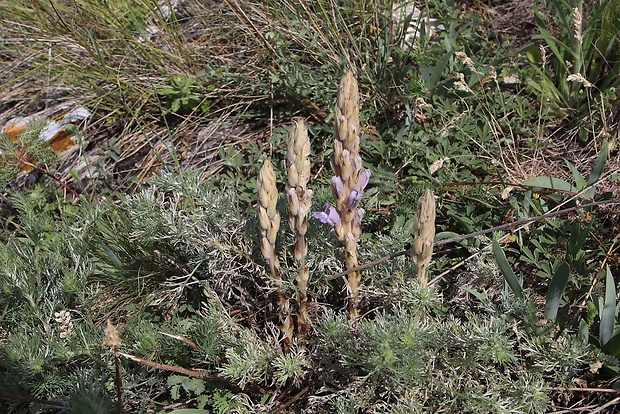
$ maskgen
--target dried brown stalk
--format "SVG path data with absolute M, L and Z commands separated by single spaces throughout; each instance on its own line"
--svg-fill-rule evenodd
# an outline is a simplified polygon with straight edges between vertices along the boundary
M 122 409 L 123 404 L 122 399 L 122 381 L 120 371 L 119 348 L 121 343 L 118 332 L 109 320 L 107 320 L 107 325 L 104 331 L 105 335 L 101 345 L 104 346 L 109 346 L 113 349 L 115 364 L 115 381 L 117 393 L 117 413 L 121 414 L 123 410 Z

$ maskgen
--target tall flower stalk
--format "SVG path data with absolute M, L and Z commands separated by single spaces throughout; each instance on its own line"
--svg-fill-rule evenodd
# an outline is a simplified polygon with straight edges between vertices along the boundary
M 290 301 L 282 286 L 283 282 L 281 274 L 279 262 L 275 249 L 275 243 L 280 224 L 280 215 L 276 210 L 278 195 L 275 176 L 272 165 L 269 159 L 265 159 L 258 178 L 258 213 L 262 236 L 261 243 L 261 251 L 269 266 L 273 278 L 276 284 L 278 313 L 279 317 L 279 326 L 282 332 L 285 347 L 289 346 L 292 340 L 294 326 L 291 314 Z
M 306 265 L 307 243 L 305 235 L 307 231 L 307 216 L 311 206 L 312 191 L 307 186 L 310 174 L 310 162 L 309 158 L 310 146 L 308 132 L 303 120 L 297 118 L 289 135 L 287 154 L 287 181 L 286 188 L 289 205 L 289 226 L 295 235 L 294 254 L 298 269 L 296 280 L 298 289 L 297 330 L 302 337 L 307 335 L 309 328 L 307 290 L 309 279 L 309 270 Z
M 343 244 L 347 270 L 358 266 L 357 249 L 357 241 L 362 234 L 361 221 L 365 211 L 358 207 L 370 177 L 370 170 L 363 170 L 361 157 L 359 155 L 360 146 L 359 127 L 359 95 L 357 82 L 350 67 L 345 73 L 339 86 L 337 104 L 335 109 L 336 121 L 336 130 L 334 142 L 334 148 L 331 163 L 334 174 L 331 180 L 331 187 L 335 200 L 335 206 L 326 204 L 323 212 L 315 213 L 314 217 L 333 226 L 337 236 Z M 359 271 L 348 273 L 347 284 L 349 295 L 349 313 L 352 320 L 356 320 L 359 316 L 360 305 L 359 290 L 361 276 Z
M 426 288 L 428 284 L 427 268 L 432 255 L 435 235 L 435 225 L 436 209 L 434 195 L 429 189 L 426 189 L 418 201 L 417 212 L 414 224 L 414 241 L 410 251 L 410 255 L 416 262 L 417 270 L 420 286 Z

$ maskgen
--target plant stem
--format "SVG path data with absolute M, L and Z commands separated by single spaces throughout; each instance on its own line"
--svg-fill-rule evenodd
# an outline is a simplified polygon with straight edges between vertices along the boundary
M 114 349 L 115 369 L 116 380 L 115 381 L 117 392 L 117 414 L 122 414 L 122 409 L 123 405 L 122 398 L 122 382 L 120 370 L 120 362 L 119 355 L 118 346 L 114 346 L 113 349 Z

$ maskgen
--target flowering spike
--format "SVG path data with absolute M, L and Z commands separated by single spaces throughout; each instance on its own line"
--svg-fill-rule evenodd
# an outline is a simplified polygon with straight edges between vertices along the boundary
M 435 202 L 433 193 L 427 188 L 418 201 L 417 213 L 414 224 L 414 228 L 415 238 L 409 254 L 415 259 L 419 277 L 421 287 L 426 287 L 428 283 L 427 272 L 427 267 L 430 262 L 432 253 L 435 234 Z
M 310 143 L 307 129 L 302 119 L 296 119 L 290 132 L 287 151 L 288 178 L 287 183 L 287 196 L 289 203 L 289 226 L 296 236 L 294 247 L 294 255 L 298 268 L 296 279 L 298 288 L 297 303 L 297 329 L 300 336 L 305 336 L 309 329 L 308 305 L 307 300 L 307 290 L 309 282 L 309 271 L 306 264 L 307 244 L 305 236 L 307 229 L 307 215 L 311 208 L 311 201 L 312 191 L 306 187 L 310 176 Z
M 277 287 L 277 300 L 280 322 L 280 326 L 284 339 L 285 347 L 292 341 L 293 329 L 293 322 L 291 317 L 290 302 L 286 293 L 282 288 L 282 278 L 278 258 L 275 252 L 275 243 L 280 224 L 280 215 L 276 209 L 278 194 L 276 186 L 276 180 L 272 165 L 269 159 L 265 159 L 264 163 L 259 172 L 258 180 L 257 184 L 258 188 L 258 213 L 262 236 L 261 243 L 261 250 L 264 257 L 269 265 L 272 277 Z

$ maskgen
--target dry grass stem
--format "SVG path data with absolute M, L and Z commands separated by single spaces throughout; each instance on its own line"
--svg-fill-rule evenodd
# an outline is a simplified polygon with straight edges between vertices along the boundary
M 282 287 L 282 278 L 278 259 L 275 250 L 275 244 L 276 238 L 280 225 L 280 215 L 276 210 L 278 195 L 276 184 L 276 180 L 272 165 L 269 159 L 265 159 L 258 178 L 258 213 L 262 236 L 261 243 L 261 251 L 268 264 L 277 288 L 277 300 L 279 319 L 279 326 L 282 332 L 285 346 L 287 346 L 291 343 L 293 334 L 293 323 L 291 315 L 290 302 Z
M 294 248 L 295 261 L 298 267 L 298 271 L 296 279 L 298 290 L 297 330 L 301 336 L 305 336 L 309 329 L 308 314 L 307 291 L 309 279 L 309 270 L 306 265 L 307 241 L 305 236 L 307 229 L 307 219 L 311 206 L 312 191 L 307 186 L 310 174 L 310 143 L 307 129 L 302 119 L 297 119 L 294 124 L 289 136 L 287 156 L 287 183 L 286 187 L 289 206 L 289 225 L 296 237 Z
M 428 284 L 427 267 L 430 262 L 432 254 L 435 235 L 435 215 L 436 217 L 434 194 L 427 188 L 418 201 L 417 214 L 415 219 L 414 228 L 415 238 L 409 254 L 416 262 L 418 277 L 421 286 L 425 288 Z

